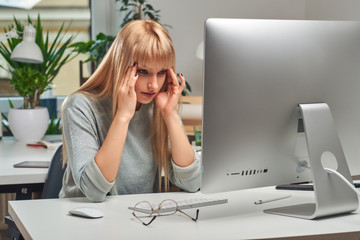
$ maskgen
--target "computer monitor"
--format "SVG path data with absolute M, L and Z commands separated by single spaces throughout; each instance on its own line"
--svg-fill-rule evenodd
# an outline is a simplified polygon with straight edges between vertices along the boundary
M 336 176 L 325 171 L 324 168 L 334 168 L 351 181 L 351 175 L 360 174 L 360 22 L 338 21 L 276 20 L 234 19 L 208 19 L 205 25 L 204 92 L 202 146 L 202 175 L 201 192 L 210 193 L 308 181 L 314 181 L 315 199 L 313 203 L 267 211 L 273 213 L 310 219 L 354 211 L 358 206 L 357 195 Z

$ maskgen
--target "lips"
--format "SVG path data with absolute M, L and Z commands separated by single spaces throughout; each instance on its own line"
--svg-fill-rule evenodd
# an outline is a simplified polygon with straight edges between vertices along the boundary
M 150 98 L 154 97 L 156 94 L 157 93 L 149 92 L 142 92 L 142 93 L 145 97 Z

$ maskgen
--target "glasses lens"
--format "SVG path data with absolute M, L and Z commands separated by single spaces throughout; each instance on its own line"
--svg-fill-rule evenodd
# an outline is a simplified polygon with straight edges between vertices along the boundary
M 177 209 L 178 209 L 178 205 L 176 201 L 170 199 L 166 199 L 160 203 L 157 211 L 159 215 L 170 215 L 176 213 Z
M 153 209 L 150 203 L 146 201 L 144 201 L 137 203 L 134 207 L 134 214 L 138 217 L 150 217 L 152 215 L 153 211 Z

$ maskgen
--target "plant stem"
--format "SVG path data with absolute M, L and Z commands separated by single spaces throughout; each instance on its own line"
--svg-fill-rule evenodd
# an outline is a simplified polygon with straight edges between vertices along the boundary
M 39 91 L 40 90 L 36 89 L 34 94 L 34 98 L 32 102 L 33 106 L 32 104 L 31 108 L 36 108 L 34 107 L 40 105 L 38 104 L 39 98 L 38 100 L 39 96 Z
M 29 97 L 25 96 L 23 98 L 23 108 L 26 109 L 28 108 L 28 98 Z
M 139 4 L 138 9 L 139 17 L 140 21 L 142 18 L 142 4 Z

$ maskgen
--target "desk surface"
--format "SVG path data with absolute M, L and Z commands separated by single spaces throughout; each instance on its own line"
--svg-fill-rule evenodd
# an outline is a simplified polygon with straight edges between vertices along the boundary
M 37 183 L 44 183 L 48 169 L 34 168 L 33 169 L 27 168 L 14 168 L 13 165 L 20 162 L 27 161 L 50 161 L 54 153 L 54 150 L 42 149 L 30 147 L 27 147 L 26 144 L 15 140 L 13 137 L 3 137 L 0 141 L 0 185 L 20 184 Z M 54 136 L 55 138 L 60 136 Z
M 202 193 L 186 193 L 185 192 L 152 194 L 109 196 L 103 203 L 92 203 L 83 198 L 13 201 L 9 202 L 9 212 L 25 239 L 132 239 L 249 239 L 279 238 L 306 239 L 314 239 L 315 234 L 317 239 L 360 239 L 360 212 L 317 220 L 307 220 L 262 213 L 264 209 L 274 207 L 313 201 L 313 193 L 305 191 L 279 191 L 271 187 L 210 195 L 228 199 L 228 203 L 219 205 L 200 208 L 199 218 L 196 223 L 180 214 L 158 218 L 148 227 L 144 226 L 133 217 L 128 207 L 133 206 L 138 202 L 144 200 L 155 202 L 168 198 L 177 200 L 196 197 Z M 83 206 L 92 206 L 101 209 L 104 213 L 104 217 L 99 219 L 89 219 L 71 216 L 67 213 L 70 209 Z M 291 198 L 255 206 L 254 201 L 292 194 Z M 195 215 L 195 209 L 185 211 L 191 215 Z

